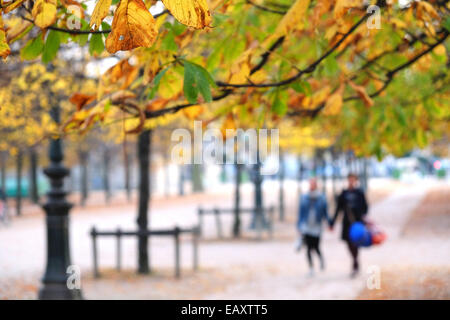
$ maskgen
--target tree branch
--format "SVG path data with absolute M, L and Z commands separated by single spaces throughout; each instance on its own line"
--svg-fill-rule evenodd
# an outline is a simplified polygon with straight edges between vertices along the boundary
M 287 13 L 287 11 L 284 11 L 272 9 L 264 6 L 259 5 L 250 0 L 246 0 L 247 3 L 251 5 L 260 10 L 272 13 L 283 15 Z
M 259 88 L 263 88 L 278 87 L 287 85 L 297 80 L 305 74 L 308 74 L 314 72 L 317 66 L 324 60 L 334 52 L 345 40 L 345 39 L 357 29 L 371 14 L 366 13 L 356 24 L 352 26 L 348 32 L 344 34 L 342 38 L 324 54 L 310 65 L 306 68 L 300 70 L 293 76 L 284 80 L 277 82 L 261 84 L 253 84 L 249 83 L 241 84 L 232 84 L 219 81 L 216 82 L 216 85 L 220 87 L 237 88 L 246 88 L 250 87 Z

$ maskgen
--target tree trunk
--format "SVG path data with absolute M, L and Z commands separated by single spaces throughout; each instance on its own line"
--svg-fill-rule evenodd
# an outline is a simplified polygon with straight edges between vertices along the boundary
M 285 173 L 284 160 L 284 156 L 282 152 L 280 150 L 280 157 L 279 178 L 279 219 L 280 221 L 284 221 L 285 212 L 284 201 L 284 183 Z
M 317 178 L 318 178 L 318 169 L 319 163 L 318 165 L 319 158 L 318 160 L 319 154 L 319 152 L 317 148 L 314 153 L 313 162 L 313 167 L 314 177 Z
M 185 180 L 184 171 L 185 168 L 184 165 L 180 164 L 179 167 L 179 196 L 183 196 L 185 192 L 184 191 L 184 184 Z
M 78 154 L 80 165 L 80 203 L 83 208 L 86 204 L 86 203 L 88 196 L 89 191 L 88 176 L 88 156 L 89 156 L 88 152 L 83 151 L 79 150 Z
M 364 158 L 362 159 L 363 163 L 363 171 L 362 175 L 363 179 L 362 178 L 363 188 L 366 193 L 368 189 L 368 167 L 367 169 L 368 163 L 366 162 L 368 162 L 367 158 Z
M 241 230 L 240 211 L 240 202 L 241 198 L 240 193 L 241 178 L 242 168 L 242 164 L 240 164 L 236 162 L 235 165 L 235 175 L 236 173 L 235 180 L 235 187 L 234 208 L 234 215 L 233 230 L 233 234 L 234 238 L 236 238 L 240 237 Z
M 6 154 L 3 152 L 0 153 L 1 167 L 1 189 L 4 193 L 6 197 Z
M 31 148 L 29 156 L 30 158 L 30 198 L 32 202 L 36 204 L 39 200 L 38 185 L 37 173 L 38 159 L 38 155 L 35 149 L 36 148 Z
M 336 152 L 333 150 L 331 154 L 332 158 L 331 160 L 332 174 L 331 178 L 332 180 L 332 191 L 333 201 L 336 201 L 337 197 L 336 177 L 337 173 L 337 167 L 336 160 L 337 162 L 336 156 Z
M 302 187 L 303 175 L 303 171 L 304 169 L 302 163 L 301 156 L 299 155 L 297 160 L 298 164 L 298 171 L 297 176 L 298 188 L 297 192 L 301 197 L 302 191 Z
M 164 155 L 164 191 L 165 197 L 169 197 L 170 193 L 170 181 L 169 168 L 170 170 L 169 163 L 169 158 L 167 154 L 165 157 Z
M 23 154 L 20 150 L 17 156 L 17 165 L 16 170 L 17 168 L 16 177 L 17 184 L 16 197 L 16 213 L 19 217 L 21 215 L 22 199 L 22 176 L 23 158 Z
M 138 136 L 138 150 L 139 172 L 139 197 L 137 225 L 139 231 L 146 231 L 148 227 L 148 210 L 150 198 L 150 174 L 149 167 L 150 163 L 151 141 L 151 130 L 145 130 Z M 149 265 L 148 244 L 148 236 L 138 236 L 138 273 L 143 274 L 148 274 L 150 271 Z
M 193 192 L 203 192 L 204 190 L 203 186 L 202 173 L 202 165 L 200 164 L 192 164 L 192 188 Z
M 257 150 L 257 155 L 256 164 L 254 164 L 252 174 L 253 174 L 254 192 L 254 210 L 251 225 L 251 229 L 256 229 L 258 233 L 258 237 L 260 237 L 262 229 L 268 227 L 264 216 L 263 207 L 262 180 L 263 181 L 261 173 L 261 164 L 260 160 L 259 147 Z
M 130 160 L 130 156 L 127 147 L 127 142 L 125 139 L 123 146 L 124 167 L 124 168 L 125 190 L 127 199 L 130 203 L 131 199 L 131 185 L 130 181 L 131 179 Z
M 326 167 L 326 163 L 325 154 L 324 150 L 322 150 L 320 158 L 321 159 L 320 164 L 321 162 L 322 181 L 322 192 L 326 198 L 327 192 L 327 184 Z
M 109 204 L 111 197 L 111 191 L 109 175 L 110 169 L 110 153 L 108 148 L 105 148 L 103 152 L 103 184 L 105 196 L 105 202 Z

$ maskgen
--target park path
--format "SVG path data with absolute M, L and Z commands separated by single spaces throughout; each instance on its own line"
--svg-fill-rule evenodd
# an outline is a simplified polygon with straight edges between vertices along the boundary
M 228 249 L 230 253 L 248 258 L 244 261 L 239 261 L 242 270 L 253 275 L 249 281 L 230 286 L 223 292 L 206 296 L 211 299 L 223 299 L 232 297 L 236 299 L 354 299 L 367 283 L 368 275 L 368 267 L 375 265 L 379 267 L 382 275 L 384 268 L 389 268 L 392 264 L 409 262 L 414 263 L 423 263 L 428 258 L 423 255 L 421 261 L 412 261 L 411 253 L 416 249 L 411 243 L 403 243 L 400 238 L 401 231 L 410 214 L 420 202 L 432 183 L 425 183 L 414 187 L 410 186 L 395 191 L 385 199 L 374 204 L 370 210 L 370 217 L 385 229 L 389 236 L 388 241 L 382 246 L 361 250 L 362 272 L 356 279 L 349 279 L 350 261 L 346 248 L 342 242 L 338 240 L 340 233 L 339 227 L 333 233 L 327 232 L 323 235 L 322 250 L 325 257 L 327 267 L 325 272 L 316 272 L 315 277 L 309 277 L 304 250 L 298 255 L 293 254 L 293 243 L 284 243 L 276 242 L 268 244 L 258 244 L 250 248 L 244 248 L 237 246 Z M 428 251 L 428 256 L 439 253 Z M 448 257 L 443 262 L 448 264 Z M 218 260 L 221 255 L 216 254 Z
M 99 280 L 92 280 L 92 260 L 91 245 L 88 233 L 92 225 L 96 225 L 101 229 L 114 229 L 119 225 L 123 228 L 134 229 L 135 210 L 133 206 L 117 206 L 110 208 L 74 209 L 71 219 L 72 260 L 82 269 L 84 295 L 88 298 L 110 299 L 117 298 L 153 299 L 165 298 L 204 299 L 278 299 L 355 298 L 365 285 L 367 276 L 364 272 L 368 266 L 378 265 L 382 270 L 398 263 L 424 264 L 431 263 L 448 265 L 448 239 L 439 245 L 431 238 L 416 244 L 401 238 L 401 230 L 412 211 L 431 187 L 435 186 L 437 182 L 425 181 L 413 186 L 401 184 L 391 188 L 391 183 L 383 180 L 373 180 L 371 188 L 377 190 L 389 189 L 390 194 L 372 205 L 370 216 L 387 230 L 390 239 L 382 246 L 362 251 L 362 275 L 351 281 L 348 276 L 350 265 L 348 254 L 342 242 L 338 240 L 340 232 L 339 227 L 332 233 L 326 232 L 323 238 L 322 248 L 327 262 L 327 270 L 310 279 L 307 275 L 305 252 L 294 254 L 294 243 L 296 236 L 293 226 L 297 204 L 297 188 L 294 181 L 286 181 L 286 193 L 287 213 L 286 222 L 276 224 L 274 240 L 252 241 L 252 234 L 248 232 L 245 240 L 203 240 L 200 249 L 200 271 L 194 274 L 190 269 L 191 261 L 191 248 L 188 240 L 182 246 L 183 279 L 173 280 L 173 242 L 167 239 L 152 239 L 152 264 L 155 271 L 153 276 L 136 276 L 133 271 L 136 263 L 136 245 L 134 240 L 128 239 L 123 242 L 123 267 L 126 271 L 119 275 L 110 270 L 115 266 L 115 242 L 111 239 L 100 240 L 100 266 L 106 276 Z M 13 227 L 0 229 L 0 298 L 34 298 L 44 267 L 44 224 L 42 215 L 35 215 L 21 219 L 15 219 Z M 197 223 L 196 208 L 200 202 L 204 207 L 230 205 L 232 186 L 228 185 L 203 195 L 154 201 L 150 220 L 153 227 L 191 226 Z M 267 181 L 264 186 L 266 194 L 266 204 L 276 203 L 277 193 L 273 191 L 277 182 Z M 210 239 L 215 235 L 214 222 L 212 218 L 205 221 L 206 237 Z M 243 191 L 244 206 L 250 205 L 252 199 L 251 186 L 246 184 Z M 231 217 L 224 218 L 224 227 L 231 228 Z M 248 217 L 244 217 L 244 226 L 248 224 Z M 417 254 L 416 247 L 421 247 L 421 254 Z

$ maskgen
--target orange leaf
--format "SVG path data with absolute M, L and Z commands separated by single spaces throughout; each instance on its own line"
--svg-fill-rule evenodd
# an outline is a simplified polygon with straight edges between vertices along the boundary
M 108 36 L 106 40 L 106 48 L 109 53 L 114 53 L 120 50 L 130 50 L 139 47 L 150 47 L 156 39 L 157 33 L 155 20 L 146 7 L 142 0 L 121 0 L 115 12 L 112 25 L 112 31 Z
M 88 104 L 96 99 L 96 96 L 94 95 L 88 95 L 80 93 L 76 93 L 72 95 L 69 100 L 70 102 L 76 105 L 77 112 L 78 111 L 79 111 L 87 104 Z
M 363 101 L 366 106 L 369 107 L 373 106 L 374 103 L 370 96 L 367 93 L 364 87 L 360 86 L 356 84 L 351 81 L 349 81 L 349 84 L 358 95 Z

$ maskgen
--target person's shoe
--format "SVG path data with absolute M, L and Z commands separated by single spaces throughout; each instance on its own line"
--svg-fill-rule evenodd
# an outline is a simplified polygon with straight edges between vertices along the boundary
M 323 271 L 325 270 L 325 264 L 323 259 L 321 260 L 320 261 L 320 270 Z
M 357 269 L 355 269 L 351 272 L 350 277 L 350 278 L 354 279 L 355 278 L 358 276 L 359 272 L 359 270 Z
M 312 269 L 311 268 L 308 274 L 309 279 L 310 278 L 314 277 L 314 270 Z

